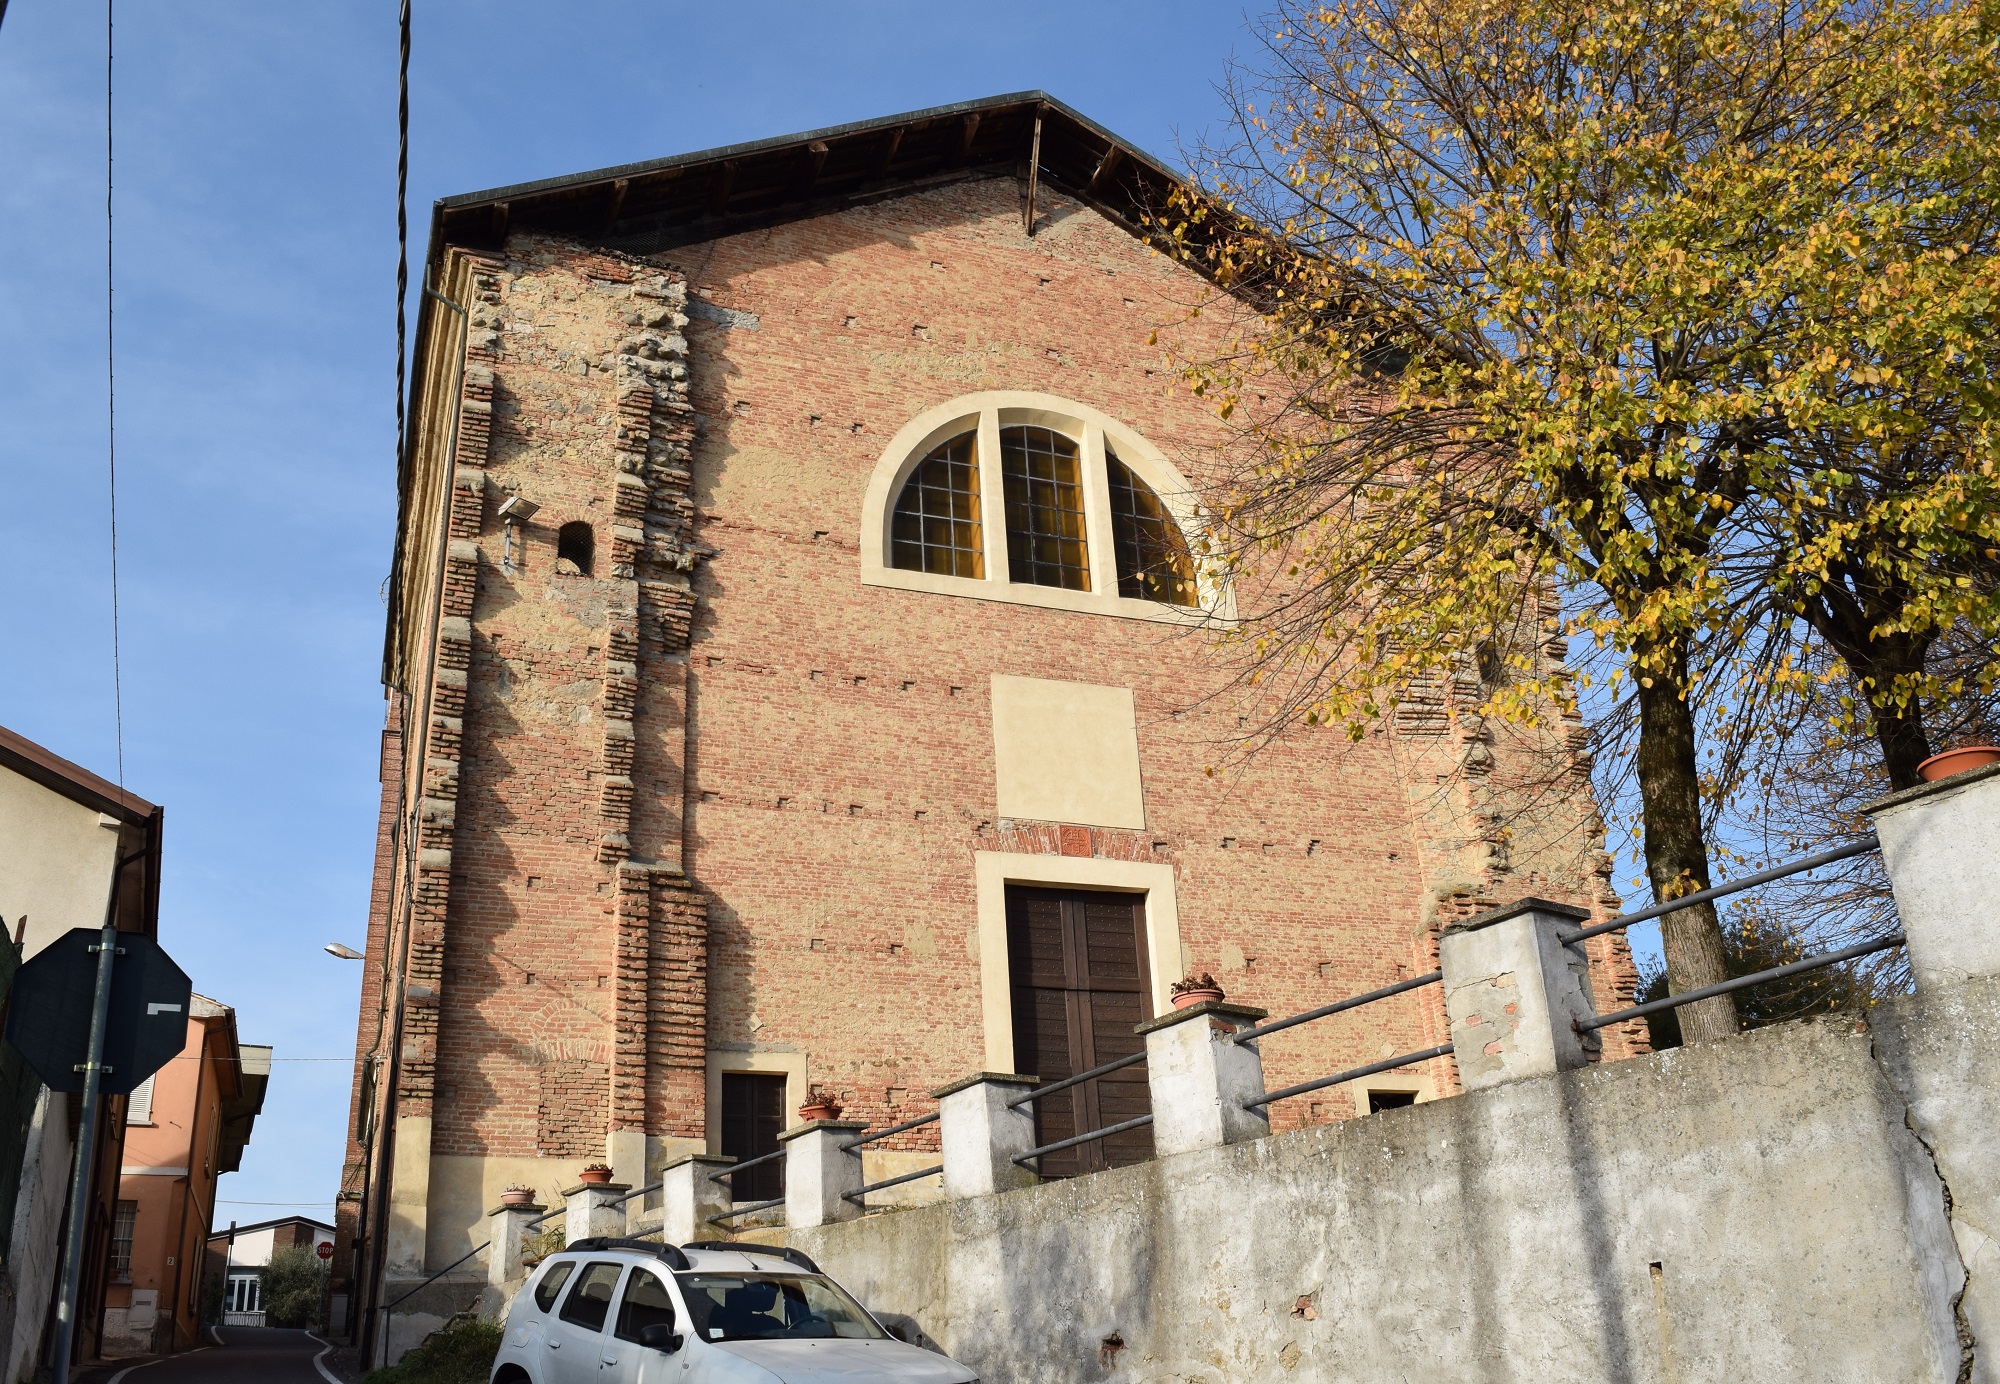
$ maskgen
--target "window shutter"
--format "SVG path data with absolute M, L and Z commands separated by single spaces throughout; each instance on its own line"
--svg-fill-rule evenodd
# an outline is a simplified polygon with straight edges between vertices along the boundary
M 152 1107 L 156 1074 L 149 1076 L 131 1091 L 128 1097 L 126 1121 L 128 1125 L 146 1125 L 152 1123 Z

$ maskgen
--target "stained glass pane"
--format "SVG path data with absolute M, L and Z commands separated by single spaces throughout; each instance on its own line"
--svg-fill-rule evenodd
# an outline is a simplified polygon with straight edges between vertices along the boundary
M 937 446 L 911 473 L 898 498 L 891 523 L 890 567 L 971 578 L 984 577 L 976 434 L 968 431 Z
M 1152 489 L 1107 449 L 1106 457 L 1112 515 L 1113 539 L 1120 595 L 1187 607 L 1198 606 L 1193 566 L 1183 533 Z
M 1090 589 L 1078 443 L 1073 440 L 1042 426 L 1006 428 L 1000 435 L 1010 574 L 1012 582 L 1085 590 Z

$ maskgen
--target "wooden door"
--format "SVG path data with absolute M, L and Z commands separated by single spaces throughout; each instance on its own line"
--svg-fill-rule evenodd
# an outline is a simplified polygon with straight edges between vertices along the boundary
M 776 1074 L 724 1073 L 721 1079 L 721 1153 L 741 1162 L 778 1151 L 784 1126 L 785 1076 Z M 784 1160 L 777 1160 L 742 1172 L 730 1180 L 732 1200 L 745 1202 L 769 1200 L 784 1195 Z
M 1144 927 L 1144 896 L 1099 891 L 1063 890 L 1008 885 L 1006 898 L 1016 1071 L 1052 1082 L 1141 1050 L 1144 1041 L 1132 1030 L 1152 1015 Z M 1150 1102 L 1145 1065 L 1135 1065 L 1036 1102 L 1038 1145 L 1148 1114 Z M 1141 1128 L 1044 1156 L 1041 1166 L 1044 1176 L 1065 1176 L 1143 1161 L 1152 1155 L 1151 1130 Z

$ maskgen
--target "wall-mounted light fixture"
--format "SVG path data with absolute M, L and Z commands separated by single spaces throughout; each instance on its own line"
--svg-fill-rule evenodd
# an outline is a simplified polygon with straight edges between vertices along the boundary
M 526 524 L 538 511 L 539 505 L 518 495 L 511 495 L 500 504 L 498 512 L 503 524 L 504 539 L 503 554 L 503 570 L 511 574 L 515 569 L 513 553 L 517 525 Z
M 357 960 L 364 959 L 362 953 L 341 943 L 330 943 L 325 945 L 324 950 L 338 959 L 349 960 Z

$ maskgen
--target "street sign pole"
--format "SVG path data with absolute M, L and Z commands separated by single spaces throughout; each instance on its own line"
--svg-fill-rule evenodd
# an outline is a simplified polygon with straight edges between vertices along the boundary
M 57 1384 L 69 1383 L 87 1222 L 102 1083 L 105 1036 L 107 1031 L 118 934 L 116 929 L 119 885 L 127 861 L 121 860 L 114 870 L 105 919 L 97 949 L 97 968 L 78 1137 L 70 1193 L 63 1262 L 64 1270 L 57 1310 L 54 1380 Z

